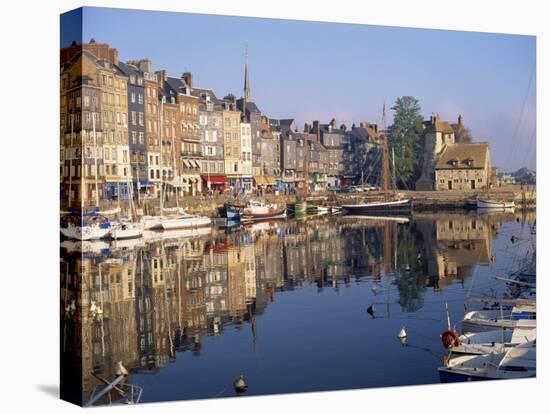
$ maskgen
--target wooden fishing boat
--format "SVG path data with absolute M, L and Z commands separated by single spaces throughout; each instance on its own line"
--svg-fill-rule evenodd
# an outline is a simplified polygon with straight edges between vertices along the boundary
M 477 209 L 487 209 L 500 210 L 513 209 L 515 206 L 514 201 L 502 201 L 487 199 L 477 199 L 476 205 L 477 204 Z
M 256 220 L 263 220 L 285 218 L 286 216 L 286 207 L 281 207 L 275 204 L 266 204 L 262 202 L 254 201 L 250 201 L 243 211 L 241 218 L 241 220 L 247 221 Z

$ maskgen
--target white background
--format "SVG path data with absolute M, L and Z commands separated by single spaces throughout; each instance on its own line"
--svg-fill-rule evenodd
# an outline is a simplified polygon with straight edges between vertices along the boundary
M 373 411 L 434 412 L 466 412 L 505 413 L 549 410 L 544 405 L 550 393 L 547 338 L 548 324 L 548 256 L 548 221 L 545 217 L 548 193 L 548 120 L 541 114 L 549 115 L 548 86 L 550 76 L 549 57 L 549 13 L 543 0 L 501 1 L 440 1 L 403 0 L 351 1 L 245 0 L 217 1 L 199 0 L 173 1 L 167 0 L 72 1 L 66 0 L 44 1 L 4 0 L 1 7 L 1 18 L 0 149 L 1 179 L 0 194 L 0 348 L 0 403 L 3 412 L 72 412 L 79 409 L 57 399 L 59 334 L 58 321 L 58 98 L 59 13 L 84 5 L 111 6 L 133 8 L 375 24 L 399 26 L 485 31 L 537 35 L 537 101 L 538 244 L 539 332 L 538 376 L 537 380 L 457 385 L 439 385 L 305 394 L 271 397 L 256 397 L 141 405 L 129 408 L 133 412 L 186 412 L 197 410 L 204 412 L 296 412 Z

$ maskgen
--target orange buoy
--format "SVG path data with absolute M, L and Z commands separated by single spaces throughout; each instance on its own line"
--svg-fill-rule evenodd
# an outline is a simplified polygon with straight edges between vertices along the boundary
M 444 347 L 447 349 L 454 346 L 459 346 L 461 343 L 458 333 L 454 330 L 447 330 L 441 335 L 441 339 Z

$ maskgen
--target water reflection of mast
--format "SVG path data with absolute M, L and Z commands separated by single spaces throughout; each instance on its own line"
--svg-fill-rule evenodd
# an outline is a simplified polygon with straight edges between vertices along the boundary
M 385 267 L 385 271 L 387 282 L 387 313 L 389 319 L 390 315 L 390 306 L 391 270 L 391 243 L 390 222 L 386 221 L 384 224 L 384 249 Z
M 99 285 L 100 293 L 100 297 L 101 309 L 105 309 L 104 304 L 104 299 L 102 281 L 102 276 L 101 267 L 102 263 L 100 262 L 98 266 Z M 105 357 L 105 336 L 104 323 L 103 318 L 100 319 L 101 337 L 102 357 Z
M 167 284 L 168 280 L 166 276 L 166 271 L 168 262 L 166 254 L 164 245 L 164 241 L 161 241 L 161 247 L 162 263 L 161 274 L 163 275 L 164 287 L 164 301 L 165 317 L 167 325 L 168 331 L 168 337 L 170 344 L 170 356 L 172 357 L 174 354 L 174 346 L 171 329 L 171 324 L 169 311 L 168 306 Z M 167 273 L 170 275 L 170 272 Z
M 312 282 L 312 276 L 310 266 L 310 246 L 309 233 L 309 229 L 307 223 L 304 223 L 305 227 L 305 253 L 306 277 L 310 285 Z

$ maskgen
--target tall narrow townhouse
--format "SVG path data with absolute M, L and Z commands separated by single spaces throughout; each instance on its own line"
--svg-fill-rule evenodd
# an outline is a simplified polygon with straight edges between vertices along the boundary
M 128 79 L 118 66 L 107 60 L 100 60 L 98 70 L 102 97 L 101 102 L 103 114 L 104 142 L 103 148 L 104 152 L 104 166 L 105 170 L 104 195 L 106 200 L 124 199 L 128 198 L 129 183 L 132 179 L 130 165 L 128 131 L 127 85 Z
M 160 129 L 160 167 L 162 184 L 165 190 L 165 194 L 173 196 L 179 194 L 179 181 L 177 178 L 178 154 L 179 146 L 177 132 L 177 123 L 179 108 L 178 108 L 176 92 L 168 85 L 166 71 L 162 70 L 156 72 L 158 81 L 160 113 L 159 115 Z
M 199 112 L 199 98 L 192 93 L 192 76 L 190 72 L 184 72 L 181 78 L 167 77 L 166 85 L 175 94 L 178 107 L 176 132 L 177 140 L 177 171 L 179 186 L 183 194 L 190 195 L 196 195 L 200 193 L 202 188 L 202 183 L 200 174 L 200 170 L 203 157 L 200 139 Z
M 242 189 L 242 176 L 241 153 L 240 127 L 241 113 L 237 108 L 236 102 L 236 98 L 231 94 L 224 97 L 223 125 L 225 157 L 225 173 L 228 180 L 229 184 L 234 190 L 239 191 Z
M 137 197 L 146 192 L 148 180 L 147 153 L 147 145 L 145 131 L 145 102 L 144 73 L 133 62 L 125 63 L 120 62 L 119 66 L 123 73 L 127 76 L 128 82 L 127 87 L 128 95 L 128 111 L 127 115 L 131 171 L 133 180 L 132 183 L 132 194 Z
M 103 140 L 103 125 L 101 113 L 101 93 L 98 81 L 98 61 L 94 55 L 86 51 L 82 51 L 71 55 L 71 59 L 65 62 L 61 67 L 60 80 L 60 94 L 61 112 L 60 125 L 61 163 L 60 174 L 62 202 L 66 203 L 67 208 L 78 208 L 89 205 L 97 205 L 103 198 L 102 188 L 103 174 L 102 150 Z
M 219 191 L 223 191 L 227 185 L 227 178 L 225 177 L 224 154 L 223 117 L 224 106 L 223 102 L 218 99 L 212 90 L 193 87 L 192 92 L 199 100 L 199 114 L 200 140 L 202 147 L 203 158 L 201 169 L 202 185 L 204 189 Z

